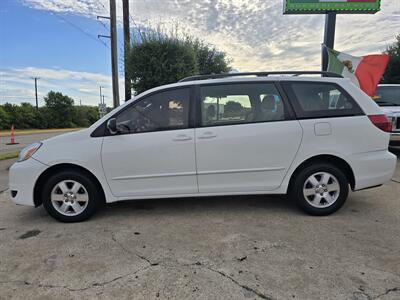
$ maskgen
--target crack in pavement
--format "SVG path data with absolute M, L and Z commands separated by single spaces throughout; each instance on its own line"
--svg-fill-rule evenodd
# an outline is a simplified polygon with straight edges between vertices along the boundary
M 392 179 L 391 180 L 392 182 L 399 183 L 400 185 L 400 181 L 399 181 Z
M 269 300 L 273 300 L 273 298 L 266 295 L 256 289 L 250 287 L 246 285 L 241 284 L 236 280 L 232 277 L 221 271 L 213 269 L 213 268 L 206 266 L 204 266 L 204 268 L 220 275 L 228 279 L 235 284 L 243 289 L 253 293 L 254 294 L 263 299 Z
M 400 288 L 399 287 L 395 287 L 393 288 L 387 289 L 384 293 L 380 294 L 373 298 L 373 299 L 377 299 L 384 296 L 390 294 L 388 293 L 396 292 L 400 292 Z
M 27 281 L 19 280 L 10 280 L 8 281 L 0 281 L 0 284 L 5 284 L 14 283 L 18 283 L 27 285 L 31 285 L 32 284 Z
M 228 279 L 235 284 L 243 289 L 248 291 L 258 296 L 259 298 L 269 300 L 273 300 L 273 298 L 266 295 L 256 289 L 250 287 L 246 285 L 240 283 L 232 277 L 221 271 L 214 269 L 199 262 L 192 263 L 188 264 L 181 264 L 178 262 L 175 263 L 181 267 L 196 267 L 214 272 Z M 152 263 L 150 259 L 141 254 L 132 251 L 124 247 L 122 243 L 118 241 L 113 232 L 112 234 L 111 232 L 112 240 L 120 246 L 124 251 L 141 259 L 145 261 L 149 264 L 148 268 L 153 266 L 168 267 L 176 268 L 176 265 L 172 265 L 156 263 Z
M 123 275 L 118 276 L 110 280 L 105 281 L 101 282 L 96 282 L 89 285 L 85 287 L 79 288 L 73 288 L 66 285 L 48 285 L 42 284 L 34 285 L 38 288 L 50 288 L 48 289 L 58 288 L 65 289 L 71 292 L 79 292 L 91 289 L 97 287 L 104 287 L 104 286 L 112 283 L 127 277 L 134 275 L 138 273 L 146 270 L 150 268 L 150 266 L 149 266 L 142 268 L 130 273 Z M 10 281 L 0 281 L 0 284 L 4 284 L 15 283 L 23 284 L 31 286 L 35 284 L 26 281 L 18 280 L 12 280 Z
M 141 259 L 142 260 L 146 261 L 150 266 L 156 266 L 160 264 L 157 262 L 153 262 L 149 259 L 143 255 L 137 252 L 132 251 L 126 248 L 122 243 L 117 240 L 114 233 L 111 233 L 112 240 L 121 247 L 124 251 Z
M 49 288 L 61 288 L 66 289 L 72 292 L 78 292 L 87 290 L 98 287 L 103 287 L 106 285 L 113 283 L 122 279 L 136 274 L 142 271 L 146 271 L 149 267 L 145 267 L 140 269 L 133 272 L 131 272 L 127 274 L 118 276 L 110 280 L 109 280 L 102 282 L 97 282 L 93 283 L 88 286 L 81 288 L 72 288 L 68 286 L 62 285 L 61 286 L 55 285 L 45 285 L 39 284 L 38 287 Z

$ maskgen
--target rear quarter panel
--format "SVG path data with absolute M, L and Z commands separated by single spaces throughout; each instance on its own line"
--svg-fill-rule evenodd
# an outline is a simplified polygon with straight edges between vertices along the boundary
M 338 157 L 346 161 L 350 166 L 355 174 L 356 180 L 358 176 L 363 176 L 366 174 L 358 174 L 359 166 L 357 159 L 360 154 L 381 152 L 383 156 L 387 152 L 390 136 L 390 134 L 384 132 L 378 128 L 369 120 L 368 115 L 374 115 L 383 113 L 381 109 L 373 100 L 357 87 L 347 80 L 342 80 L 335 81 L 342 86 L 355 100 L 358 103 L 365 115 L 359 116 L 341 117 L 310 119 L 299 120 L 300 124 L 303 129 L 303 139 L 300 147 L 295 159 L 282 184 L 280 190 L 286 193 L 291 176 L 298 166 L 308 159 L 320 155 L 330 155 Z M 315 125 L 319 123 L 329 124 L 331 132 L 325 135 L 316 135 Z

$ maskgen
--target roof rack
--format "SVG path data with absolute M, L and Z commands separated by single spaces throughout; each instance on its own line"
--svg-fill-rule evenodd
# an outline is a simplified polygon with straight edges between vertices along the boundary
M 251 76 L 262 77 L 266 77 L 270 75 L 291 75 L 295 76 L 306 75 L 320 75 L 323 77 L 330 77 L 343 78 L 343 76 L 339 74 L 331 72 L 321 71 L 273 71 L 271 72 L 254 72 L 232 73 L 215 74 L 205 75 L 199 75 L 187 77 L 180 80 L 179 82 L 184 82 L 201 80 L 214 79 L 225 78 L 230 77 Z

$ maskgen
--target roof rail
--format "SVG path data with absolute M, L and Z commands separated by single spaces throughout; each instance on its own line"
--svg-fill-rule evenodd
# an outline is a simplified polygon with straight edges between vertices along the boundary
M 343 78 L 343 76 L 339 74 L 331 72 L 321 71 L 273 71 L 271 72 L 254 72 L 232 73 L 215 74 L 205 75 L 199 75 L 187 77 L 180 80 L 179 82 L 184 82 L 201 80 L 214 79 L 225 78 L 230 77 L 251 76 L 262 77 L 266 77 L 270 75 L 291 75 L 295 76 L 306 75 L 320 75 L 323 77 L 330 77 Z

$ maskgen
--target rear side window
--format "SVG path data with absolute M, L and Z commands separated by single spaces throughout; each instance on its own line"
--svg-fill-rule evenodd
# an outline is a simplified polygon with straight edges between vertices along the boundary
M 357 103 L 340 87 L 336 84 L 332 83 L 310 82 L 284 82 L 283 85 L 293 104 L 297 117 L 302 118 L 313 118 L 336 117 L 362 115 L 363 113 Z
M 273 83 L 245 83 L 241 84 L 233 84 L 211 85 L 200 87 L 201 101 L 201 117 L 203 126 L 233 125 L 234 124 L 252 123 L 278 121 L 285 120 L 285 107 L 281 97 L 278 91 Z

